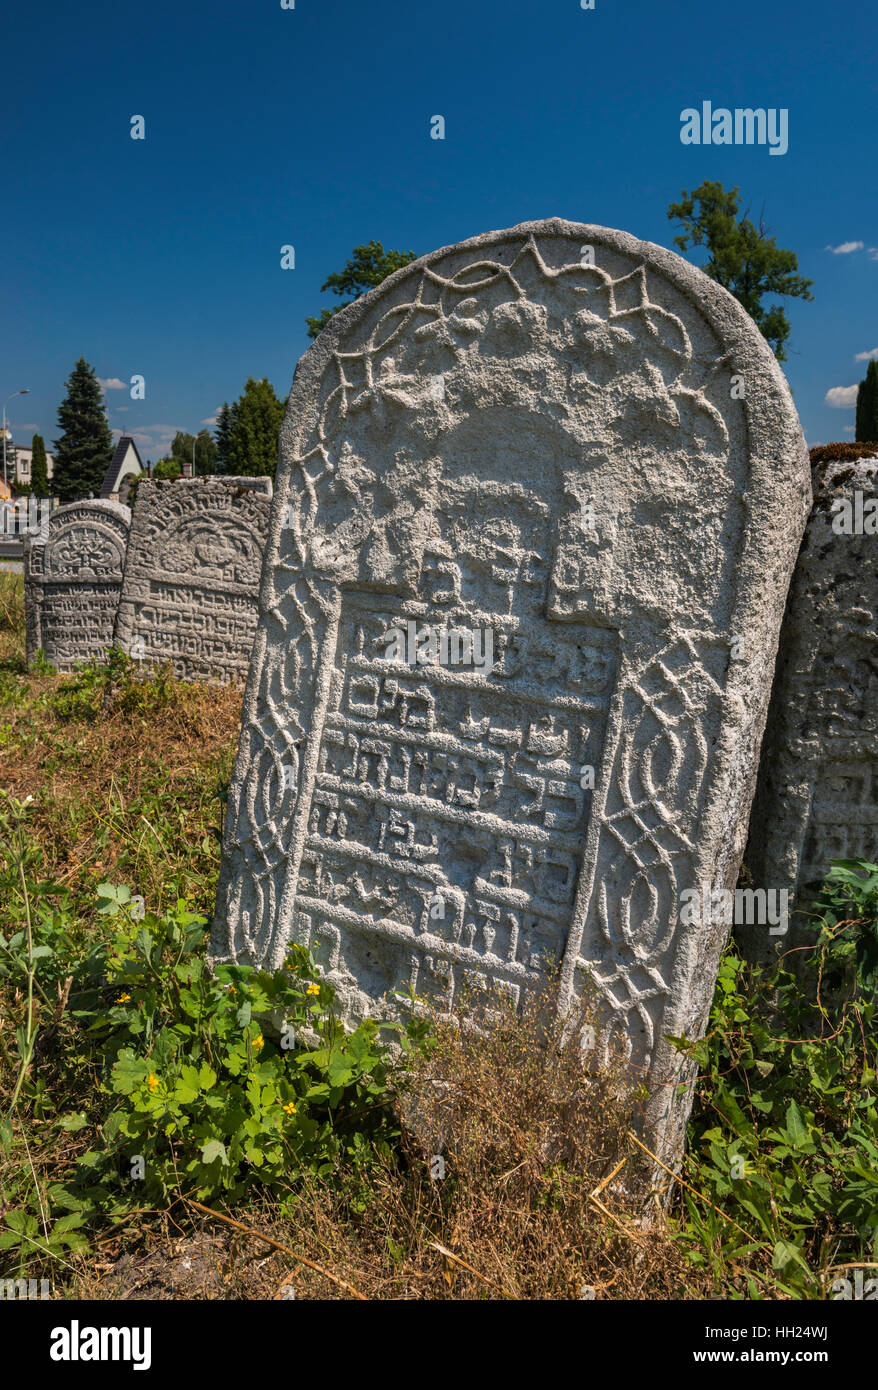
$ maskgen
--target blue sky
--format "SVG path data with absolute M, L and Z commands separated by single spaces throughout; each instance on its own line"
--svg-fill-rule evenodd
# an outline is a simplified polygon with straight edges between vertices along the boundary
M 109 388 L 111 426 L 135 434 L 143 457 L 160 458 L 177 428 L 195 431 L 252 376 L 268 376 L 285 397 L 297 359 L 308 345 L 303 318 L 331 301 L 319 287 L 363 240 L 421 253 L 487 230 L 547 216 L 602 223 L 669 246 L 677 229 L 666 218 L 667 204 L 708 177 L 735 185 L 814 282 L 814 303 L 788 302 L 793 329 L 787 371 L 809 443 L 852 438 L 853 404 L 833 409 L 826 393 L 857 385 L 878 339 L 878 172 L 875 165 L 876 70 L 871 5 L 743 1 L 732 7 L 677 1 L 598 0 L 589 12 L 576 0 L 468 0 L 468 4 L 399 0 L 296 0 L 292 11 L 271 0 L 60 4 L 56 2 L 5 12 L 2 165 L 5 188 L 0 396 L 27 385 L 32 394 L 10 402 L 9 416 L 18 444 L 38 429 L 52 446 L 64 381 L 81 353 L 106 381 L 146 377 L 146 400 Z M 716 106 L 789 109 L 789 151 L 773 157 L 765 146 L 683 146 L 680 111 L 708 100 Z M 430 117 L 445 116 L 446 140 L 429 139 Z M 279 268 L 283 244 L 295 245 L 296 270 Z M 130 119 L 145 117 L 146 140 L 130 139 Z

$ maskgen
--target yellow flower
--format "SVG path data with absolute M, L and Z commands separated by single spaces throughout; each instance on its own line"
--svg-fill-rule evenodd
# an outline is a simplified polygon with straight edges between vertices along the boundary
M 124 993 L 119 997 L 118 1003 L 130 1002 L 131 998 L 130 994 Z
M 264 1045 L 264 1040 L 261 1034 L 254 1038 L 252 1044 L 255 1049 L 261 1049 Z
M 315 995 L 319 994 L 320 990 L 320 986 L 316 983 L 312 983 L 307 986 L 306 994 L 311 995 Z
M 230 984 L 228 987 L 228 992 L 232 994 L 237 994 L 236 986 Z
M 159 1078 L 154 1074 L 150 1074 L 147 1078 L 147 1084 L 151 1092 L 153 1092 L 159 1087 Z
M 296 1113 L 296 1106 L 292 1101 L 282 1107 L 285 1112 L 292 1115 Z

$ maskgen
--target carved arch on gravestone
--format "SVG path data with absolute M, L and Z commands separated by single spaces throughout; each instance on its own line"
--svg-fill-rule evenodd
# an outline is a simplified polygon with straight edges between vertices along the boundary
M 599 991 L 607 1042 L 618 1038 L 645 1073 L 678 1077 L 680 1069 L 662 1036 L 698 1029 L 709 999 L 723 935 L 703 921 L 683 929 L 677 920 L 681 888 L 701 884 L 730 887 L 737 871 L 752 782 L 784 592 L 807 511 L 808 475 L 803 443 L 782 377 L 758 331 L 731 297 L 670 252 L 603 228 L 549 220 L 475 238 L 416 261 L 335 318 L 298 366 L 282 433 L 281 456 L 238 759 L 231 792 L 212 946 L 214 959 L 249 958 L 279 965 L 296 927 L 296 894 L 348 594 L 427 602 L 429 576 L 443 568 L 441 593 L 472 619 L 480 609 L 457 588 L 459 560 L 489 576 L 511 574 L 509 608 L 522 634 L 537 633 L 544 659 L 572 633 L 604 659 L 611 678 L 599 719 L 596 780 L 579 858 L 578 885 L 562 944 L 560 1008 L 588 976 Z M 511 988 L 540 974 L 517 961 L 494 974 Z M 744 635 L 754 654 L 750 663 L 730 663 L 732 639 Z M 730 398 L 732 375 L 759 385 L 744 401 Z M 447 947 L 440 973 L 452 978 L 464 949 Z
M 28 553 L 28 574 L 46 581 L 62 580 L 66 583 L 74 582 L 89 583 L 98 579 L 121 580 L 124 568 L 130 512 L 126 517 L 106 508 L 117 505 L 84 502 L 58 508 L 51 514 L 45 527 L 46 535 L 33 540 Z

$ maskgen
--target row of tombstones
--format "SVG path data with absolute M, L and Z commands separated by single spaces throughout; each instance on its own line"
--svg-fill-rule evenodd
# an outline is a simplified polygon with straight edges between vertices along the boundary
M 270 479 L 232 478 L 161 482 L 145 480 L 140 484 L 134 519 L 128 506 L 106 500 L 86 500 L 59 507 L 26 542 L 25 569 L 27 657 L 31 662 L 39 651 L 57 671 L 72 672 L 80 663 L 103 659 L 114 644 L 149 668 L 168 662 L 181 680 L 244 681 L 256 626 L 260 569 L 267 535 L 272 492 Z
M 755 884 L 794 892 L 835 858 L 874 857 L 878 828 L 878 582 L 875 563 L 878 459 L 824 461 L 813 473 L 786 382 L 758 329 L 728 293 L 678 256 L 617 231 L 553 219 L 480 236 L 415 261 L 337 315 L 298 365 L 285 418 L 274 499 L 264 480 L 220 479 L 141 484 L 133 515 L 104 502 L 61 508 L 26 553 L 28 644 L 64 671 L 116 643 L 146 665 L 167 660 L 184 679 L 247 679 L 238 756 L 230 791 L 210 958 L 281 966 L 291 939 L 311 948 L 335 988 L 346 1020 L 396 1012 L 398 999 L 430 1000 L 454 1017 L 462 990 L 481 987 L 517 1001 L 540 986 L 556 990 L 561 1012 L 587 989 L 597 1001 L 602 1050 L 621 1049 L 650 1092 L 645 1119 L 657 1154 L 677 1159 L 693 1072 L 669 1038 L 702 1035 L 729 922 L 723 915 L 744 855 Z M 442 632 L 478 633 L 481 662 L 452 669 L 442 658 Z M 766 921 L 735 925 L 754 957 L 770 945 Z M 439 658 L 419 659 L 423 635 L 439 634 Z

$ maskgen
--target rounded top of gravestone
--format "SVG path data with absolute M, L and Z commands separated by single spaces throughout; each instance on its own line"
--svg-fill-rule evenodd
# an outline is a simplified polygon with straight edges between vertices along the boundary
M 88 498 L 67 503 L 53 509 L 49 518 L 50 525 L 55 525 L 67 519 L 75 519 L 77 515 L 98 513 L 121 521 L 127 528 L 131 524 L 131 510 L 123 504 L 105 499 Z
M 478 340 L 490 327 L 493 353 L 511 356 L 529 332 L 531 350 L 538 355 L 546 340 L 539 341 L 544 326 L 552 337 L 552 304 L 575 317 L 578 295 L 589 320 L 582 323 L 571 357 L 610 352 L 594 313 L 612 330 L 622 330 L 639 315 L 648 319 L 648 331 L 664 354 L 656 369 L 663 374 L 677 370 L 679 383 L 699 389 L 694 359 L 711 355 L 703 343 L 681 341 L 671 320 L 682 301 L 697 307 L 725 350 L 720 360 L 714 351 L 710 371 L 724 370 L 740 379 L 749 431 L 748 448 L 752 473 L 766 482 L 799 482 L 807 471 L 807 457 L 797 413 L 784 375 L 761 331 L 735 298 L 700 269 L 665 247 L 604 226 L 550 218 L 485 233 L 434 251 L 399 269 L 373 290 L 336 313 L 298 364 L 281 433 L 281 458 L 289 457 L 314 423 L 321 378 L 334 359 L 344 362 L 350 352 L 389 352 L 422 297 L 422 289 L 447 291 L 455 301 L 452 349 Z M 509 307 L 500 323 L 496 311 L 487 325 L 482 302 L 503 279 L 520 301 L 519 322 Z M 395 363 L 382 366 L 392 390 Z M 802 508 L 810 502 L 806 482 Z

